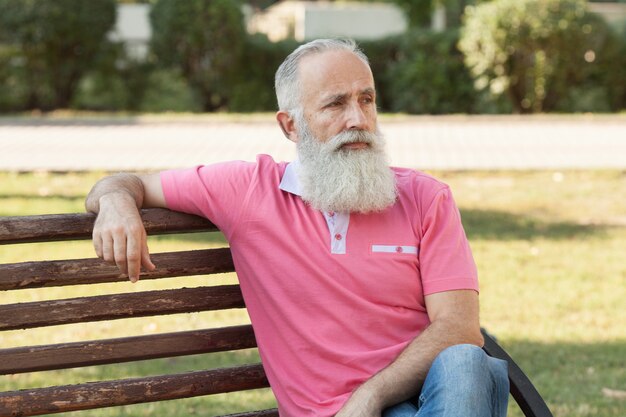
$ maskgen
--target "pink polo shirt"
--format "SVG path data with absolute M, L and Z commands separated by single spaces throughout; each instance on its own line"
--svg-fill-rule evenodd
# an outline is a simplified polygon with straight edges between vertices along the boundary
M 241 287 L 254 328 L 265 370 L 277 400 L 281 417 L 331 417 L 338 411 L 354 389 L 395 359 L 409 343 L 430 324 L 423 296 L 438 292 L 463 289 L 478 290 L 476 269 L 457 209 L 448 186 L 423 173 L 394 167 L 399 193 L 398 200 L 393 206 L 378 214 L 322 213 L 311 208 L 299 196 L 299 187 L 293 164 L 275 162 L 268 155 L 260 155 L 255 163 L 236 161 L 184 170 L 165 171 L 160 175 L 168 208 L 207 217 L 222 230 L 230 244 Z

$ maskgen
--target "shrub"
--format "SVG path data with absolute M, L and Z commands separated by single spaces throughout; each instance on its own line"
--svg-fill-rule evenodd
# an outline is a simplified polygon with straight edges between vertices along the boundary
M 458 36 L 458 30 L 451 30 L 443 32 L 433 32 L 429 30 L 414 30 L 401 37 L 397 60 L 389 65 L 387 79 L 391 96 L 391 110 L 396 111 L 421 114 L 468 113 L 475 112 L 476 96 L 471 78 L 463 63 L 463 56 L 457 48 Z
M 495 0 L 490 2 L 467 8 L 460 46 L 465 55 L 465 61 L 476 79 L 476 87 L 487 89 L 495 95 L 507 95 L 515 111 L 521 113 L 549 111 L 559 109 L 559 104 L 566 100 L 572 87 L 581 86 L 588 75 L 590 51 L 597 55 L 602 53 L 598 48 L 607 25 L 602 19 L 593 19 L 586 15 L 586 3 L 582 0 Z
M 626 22 L 621 29 L 613 32 L 604 53 L 599 55 L 598 65 L 604 68 L 600 71 L 606 76 L 606 83 L 609 94 L 609 98 L 612 110 L 617 111 L 626 109 L 626 77 L 624 77 L 624 68 L 626 68 Z
M 295 40 L 287 40 L 273 43 L 268 40 L 266 36 L 260 34 L 247 37 L 245 41 L 241 62 L 236 71 L 235 77 L 236 81 L 231 91 L 228 108 L 232 112 L 273 111 L 277 109 L 276 95 L 274 89 L 274 78 L 275 72 L 284 59 L 299 45 Z
M 193 92 L 185 79 L 182 75 L 179 70 L 171 70 L 161 69 L 150 72 L 147 81 L 147 87 L 143 96 L 139 110 L 146 112 L 200 112 L 202 108 L 198 98 Z
M 107 42 L 97 55 L 90 70 L 84 75 L 79 84 L 76 95 L 72 103 L 72 108 L 100 111 L 139 111 L 148 84 L 148 79 L 153 69 L 154 65 L 148 61 L 139 61 L 129 58 L 122 43 Z
M 151 44 L 152 50 L 161 64 L 174 68 L 179 68 L 184 77 L 201 99 L 203 110 L 212 111 L 225 108 L 228 103 L 229 94 L 234 84 L 233 70 L 239 65 L 246 35 L 244 30 L 243 17 L 238 0 L 156 0 L 150 14 L 150 18 L 153 30 L 153 35 Z
M 388 75 L 390 67 L 398 60 L 401 36 L 391 36 L 379 40 L 359 42 L 359 45 L 367 56 L 373 73 L 376 84 L 377 96 L 377 105 L 380 111 L 388 112 L 392 111 L 393 99 L 392 89 Z
M 578 66 L 577 77 L 570 86 L 564 85 L 560 87 L 565 91 L 564 98 L 556 103 L 556 109 L 560 111 L 577 112 L 608 112 L 618 110 L 624 106 L 619 96 L 625 92 L 626 82 L 622 74 L 626 63 L 624 45 L 616 31 L 607 24 L 601 16 L 590 13 L 583 18 L 582 30 L 587 36 L 586 49 L 583 55 L 583 62 Z
M 79 2 L 72 0 L 0 0 L 0 42 L 3 58 L 0 70 L 3 84 L 8 83 L 13 89 L 7 93 L 10 99 L 0 99 L 0 103 L 7 105 L 13 110 L 34 109 L 48 110 L 68 107 L 82 76 L 92 63 L 105 38 L 106 33 L 112 28 L 115 22 L 115 0 L 92 0 L 88 2 Z

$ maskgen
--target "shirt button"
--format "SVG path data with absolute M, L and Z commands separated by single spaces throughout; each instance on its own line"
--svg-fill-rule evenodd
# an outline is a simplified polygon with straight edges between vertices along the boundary
M 396 248 L 396 252 L 398 253 L 402 253 L 403 252 L 403 248 L 401 246 L 397 246 Z
M 342 235 L 341 234 L 337 234 L 334 236 L 336 240 L 340 240 L 342 239 Z
M 335 213 L 333 212 L 328 212 L 329 217 L 334 217 L 335 215 Z

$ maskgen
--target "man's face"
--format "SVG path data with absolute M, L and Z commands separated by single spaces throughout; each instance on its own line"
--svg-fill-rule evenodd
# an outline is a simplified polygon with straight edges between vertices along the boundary
M 303 116 L 313 136 L 323 142 L 340 133 L 349 130 L 364 130 L 370 132 L 375 132 L 377 128 L 376 96 L 373 77 L 370 68 L 364 62 L 351 52 L 340 50 L 335 50 L 312 55 L 302 59 L 299 66 L 299 78 L 301 86 L 301 101 Z M 369 147 L 364 143 L 357 142 L 344 145 L 347 149 L 355 150 Z

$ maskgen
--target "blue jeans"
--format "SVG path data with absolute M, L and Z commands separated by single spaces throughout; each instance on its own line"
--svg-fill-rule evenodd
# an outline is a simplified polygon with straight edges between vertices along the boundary
M 434 361 L 428 373 L 420 394 L 414 401 L 408 401 L 398 404 L 383 411 L 382 417 L 506 417 L 509 392 L 508 370 L 506 361 L 501 360 L 490 357 L 481 349 L 473 345 L 457 345 L 448 348 L 441 352 Z

